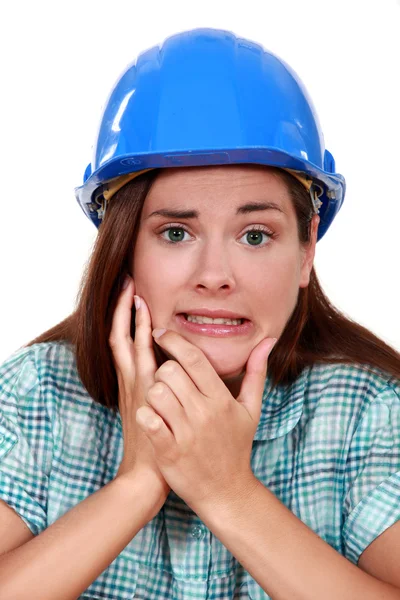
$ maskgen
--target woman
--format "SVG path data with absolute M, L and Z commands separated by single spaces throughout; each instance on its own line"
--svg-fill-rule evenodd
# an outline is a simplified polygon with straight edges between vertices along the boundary
M 344 201 L 345 183 L 326 149 L 314 108 L 298 76 L 281 60 L 254 43 L 225 31 L 201 29 L 179 34 L 140 55 L 115 84 L 103 113 L 92 162 L 76 195 L 80 206 L 100 230 L 74 313 L 12 355 L 1 367 L 1 535 L 0 582 L 6 598 L 239 598 L 310 599 L 399 598 L 400 480 L 400 356 L 395 350 L 332 306 L 320 287 L 313 264 L 317 241 L 325 234 Z

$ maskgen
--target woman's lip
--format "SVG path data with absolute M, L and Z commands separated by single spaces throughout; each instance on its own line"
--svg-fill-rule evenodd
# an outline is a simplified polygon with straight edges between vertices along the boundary
M 242 324 L 238 325 L 216 324 L 206 324 L 194 323 L 186 320 L 185 316 L 181 313 L 176 315 L 175 318 L 179 326 L 190 332 L 197 334 L 215 337 L 230 337 L 240 335 L 248 335 L 253 328 L 252 322 L 246 319 Z

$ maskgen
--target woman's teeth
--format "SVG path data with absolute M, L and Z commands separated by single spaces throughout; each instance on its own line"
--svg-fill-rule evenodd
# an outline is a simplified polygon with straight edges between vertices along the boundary
M 235 325 L 239 325 L 243 323 L 243 319 L 229 319 L 219 318 L 213 319 L 208 317 L 195 315 L 185 315 L 186 320 L 190 322 L 205 324 L 222 324 Z

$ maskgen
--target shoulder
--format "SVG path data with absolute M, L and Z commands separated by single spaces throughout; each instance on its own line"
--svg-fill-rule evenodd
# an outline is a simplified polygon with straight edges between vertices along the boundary
M 330 364 L 316 364 L 310 369 L 309 374 L 307 391 L 309 395 L 314 395 L 317 397 L 330 397 L 345 403 L 349 401 L 360 400 L 364 404 L 372 401 L 378 396 L 386 391 L 392 391 L 395 396 L 400 394 L 400 380 L 389 373 L 383 371 L 374 366 L 348 363 L 340 364 L 328 363 Z
M 350 363 L 338 364 L 328 363 L 330 364 L 315 364 L 310 368 L 305 393 L 305 408 L 309 419 L 315 414 L 333 417 L 344 416 L 355 427 L 370 412 L 375 410 L 387 415 L 388 410 L 396 412 L 400 406 L 400 380 L 390 374 L 370 365 L 354 364 Z
M 0 389 L 2 409 L 12 413 L 18 407 L 18 412 L 25 406 L 31 411 L 40 406 L 57 412 L 83 406 L 87 408 L 95 403 L 82 384 L 77 370 L 75 354 L 71 345 L 64 342 L 45 342 L 18 349 L 0 365 Z
M 74 354 L 70 345 L 59 342 L 38 343 L 28 347 L 23 347 L 17 350 L 6 359 L 0 366 L 0 389 L 11 392 L 12 390 L 16 391 L 29 392 L 32 388 L 44 383 L 48 383 L 61 381 L 73 384 L 77 384 L 77 375 Z
M 7 473 L 11 479 L 15 473 L 25 482 L 34 471 L 38 483 L 41 476 L 37 470 L 40 464 L 40 472 L 48 474 L 51 470 L 55 432 L 59 431 L 59 403 L 62 392 L 63 381 L 68 379 L 67 373 L 72 360 L 67 349 L 56 343 L 44 343 L 18 349 L 0 365 L 0 457 L 2 461 L 2 474 Z

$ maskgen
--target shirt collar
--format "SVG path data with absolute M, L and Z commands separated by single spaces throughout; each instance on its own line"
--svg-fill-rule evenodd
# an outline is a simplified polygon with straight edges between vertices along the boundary
M 309 377 L 310 367 L 306 367 L 292 384 L 284 385 L 279 385 L 271 392 L 272 385 L 271 378 L 267 376 L 264 388 L 260 418 L 254 438 L 255 441 L 265 440 L 271 440 L 287 434 L 296 426 L 300 419 L 303 410 L 305 390 Z

